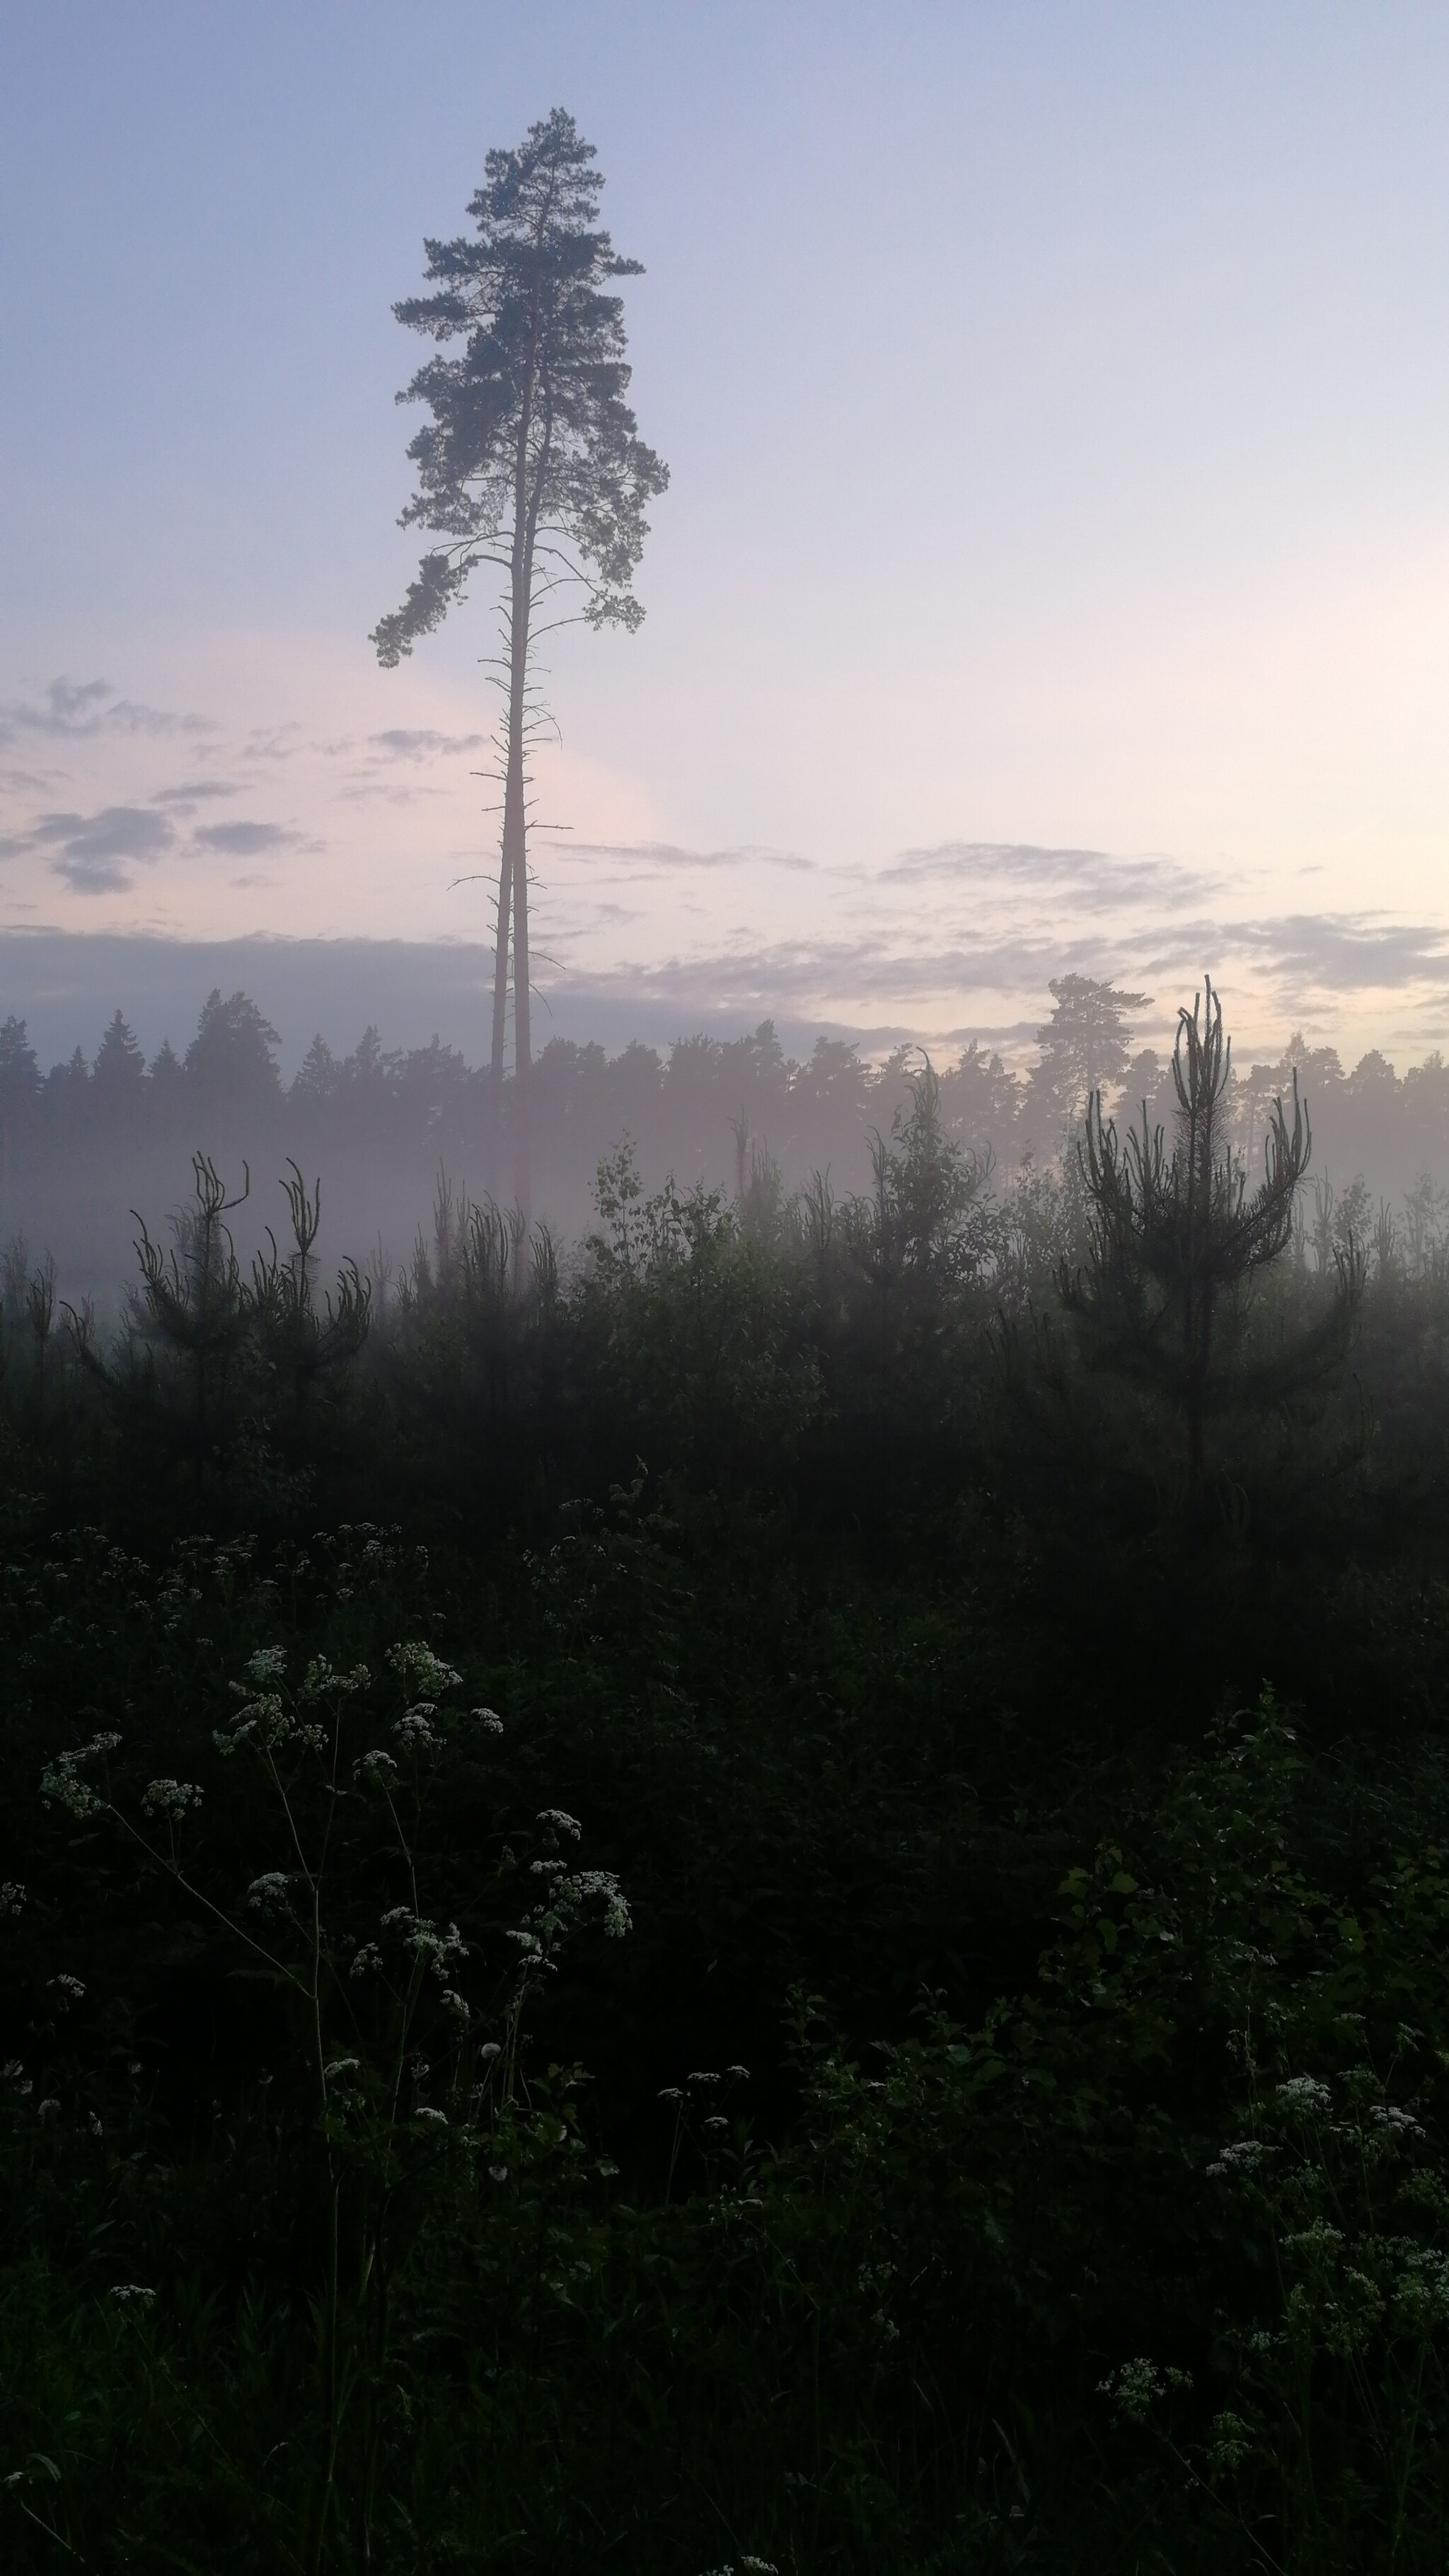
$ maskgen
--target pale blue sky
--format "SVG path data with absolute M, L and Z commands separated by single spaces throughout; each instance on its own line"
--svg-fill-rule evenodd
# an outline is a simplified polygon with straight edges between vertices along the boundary
M 1449 14 L 1411 7 L 823 6 L 161 5 L 6 1 L 0 15 L 0 908 L 9 922 L 202 933 L 476 930 L 450 880 L 487 856 L 466 733 L 490 720 L 474 666 L 490 644 L 483 600 L 399 676 L 374 671 L 365 635 L 408 577 L 401 383 L 414 358 L 388 307 L 418 282 L 422 233 L 458 230 L 486 148 L 564 103 L 598 146 L 614 238 L 648 268 L 628 297 L 639 424 L 674 470 L 642 570 L 643 634 L 560 646 L 552 684 L 566 742 L 546 787 L 576 846 L 541 860 L 560 960 L 578 974 L 680 973 L 707 1000 L 756 956 L 758 994 L 845 1024 L 1011 1027 L 1049 950 L 1155 977 L 1166 1006 L 1211 936 L 1260 1014 L 1345 1022 L 1411 1053 L 1449 1025 L 1441 931 L 1449 842 Z M 263 837 L 130 833 L 109 887 L 57 871 L 61 817 L 175 813 L 199 766 L 215 812 Z M 1033 902 L 968 844 L 1166 853 L 1178 869 L 1160 900 L 1131 872 L 1049 869 Z M 459 748 L 399 763 L 379 746 L 391 727 L 442 733 Z M 83 723 L 47 688 L 105 679 Z

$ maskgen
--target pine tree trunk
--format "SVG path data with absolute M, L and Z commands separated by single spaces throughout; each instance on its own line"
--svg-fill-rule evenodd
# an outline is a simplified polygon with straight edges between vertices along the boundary
M 490 1171 L 489 1186 L 497 1190 L 497 1141 L 499 1132 L 505 1064 L 507 996 L 510 924 L 511 866 L 506 830 L 500 862 L 495 953 L 489 1107 Z
M 510 877 L 513 906 L 513 959 L 515 1062 L 514 1137 L 515 1145 L 515 1195 L 526 1225 L 531 1222 L 531 1031 L 523 733 L 532 563 L 516 561 L 511 637 L 508 733 L 502 865 Z
M 508 949 L 501 935 L 505 901 L 511 895 L 515 1049 L 514 1139 L 515 1143 L 515 1197 L 527 1228 L 531 1222 L 531 1030 L 524 748 L 527 676 L 536 525 L 547 466 L 548 432 L 545 428 L 543 454 L 530 465 L 535 379 L 530 363 L 517 432 L 509 621 L 509 673 L 503 837 L 500 880 L 500 943 L 495 969 L 494 1049 L 497 1084 L 500 1092 Z

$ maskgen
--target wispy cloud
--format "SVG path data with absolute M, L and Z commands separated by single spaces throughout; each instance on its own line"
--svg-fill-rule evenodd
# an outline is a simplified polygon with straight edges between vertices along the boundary
M 710 850 L 663 842 L 615 844 L 577 840 L 571 836 L 560 838 L 541 828 L 534 837 L 541 846 L 593 861 L 603 861 L 635 871 L 630 881 L 639 881 L 654 871 L 722 870 L 748 863 L 799 873 L 816 873 L 816 863 L 790 852 L 752 845 Z
M 249 762 L 283 762 L 294 757 L 301 747 L 300 737 L 304 730 L 299 721 L 292 720 L 281 724 L 251 728 L 240 749 L 240 758 Z
M 175 829 L 165 817 L 147 809 L 120 805 L 106 807 L 89 816 L 76 813 L 54 813 L 41 816 L 21 843 L 10 842 L 9 849 L 24 846 L 44 852 L 51 871 L 82 896 L 125 891 L 135 882 L 126 862 L 152 863 L 175 843 Z
M 1441 926 L 1397 922 L 1372 912 L 1355 914 L 1298 914 L 1232 925 L 1234 942 L 1262 957 L 1284 979 L 1343 994 L 1375 989 L 1398 990 L 1449 973 L 1449 933 Z
M 121 696 L 102 678 L 76 683 L 62 676 L 52 680 L 39 698 L 23 698 L 0 704 L 0 744 L 28 734 L 78 741 L 107 732 L 124 735 L 215 735 L 220 729 L 212 720 L 198 714 L 158 708 Z
M 242 792 L 235 783 L 220 779 L 185 780 L 155 792 L 150 801 L 154 804 L 187 813 L 199 802 L 225 799 Z
M 204 847 L 233 857 L 253 857 L 264 851 L 302 845 L 303 836 L 294 830 L 269 821 L 238 820 L 197 827 L 193 835 L 194 841 Z
M 385 759 L 413 762 L 462 754 L 487 747 L 490 738 L 480 733 L 453 735 L 428 728 L 390 728 L 367 736 L 367 746 Z
M 40 814 L 21 830 L 0 839 L 0 858 L 40 855 L 51 871 L 80 895 L 128 892 L 136 882 L 130 870 L 135 863 L 151 864 L 172 851 L 190 850 L 245 860 L 273 850 L 317 847 L 293 827 L 267 820 L 246 818 L 195 826 L 186 845 L 180 840 L 176 822 L 188 820 L 196 805 L 193 795 L 164 791 L 147 806 L 113 804 L 93 812 L 53 811 Z
M 877 883 L 888 886 L 933 882 L 998 902 L 1015 895 L 1034 900 L 1049 894 L 1098 910 L 1147 906 L 1160 913 L 1165 906 L 1206 899 L 1224 889 L 1223 876 L 1191 868 L 1165 855 L 1122 857 L 1100 850 L 950 842 L 927 848 L 908 849 L 878 871 Z

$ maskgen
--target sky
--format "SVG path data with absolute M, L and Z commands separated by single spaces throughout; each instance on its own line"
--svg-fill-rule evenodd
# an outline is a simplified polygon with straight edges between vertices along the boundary
M 564 104 L 597 147 L 614 241 L 646 267 L 626 291 L 638 425 L 672 468 L 639 572 L 640 634 L 559 636 L 545 658 L 560 741 L 538 759 L 536 931 L 547 1035 L 782 1023 L 953 1049 L 975 1035 L 1020 1058 L 1064 969 L 1106 975 L 1152 995 L 1143 1033 L 1164 1030 L 1207 968 L 1248 1051 L 1276 1052 L 1291 1029 L 1410 1062 L 1449 1038 L 1449 674 L 1449 15 L 1435 7 L 1069 5 L 1059 0 L 668 6 L 249 0 L 247 7 L 0 0 L 0 935 L 0 1010 L 34 1007 L 62 934 L 188 944 L 295 939 L 486 943 L 495 841 L 487 584 L 397 671 L 379 670 L 367 634 L 407 587 L 417 544 L 398 528 L 414 415 L 394 406 L 419 350 L 390 307 L 421 284 L 423 235 L 458 232 L 487 150 Z M 485 1051 L 455 976 L 442 1033 Z

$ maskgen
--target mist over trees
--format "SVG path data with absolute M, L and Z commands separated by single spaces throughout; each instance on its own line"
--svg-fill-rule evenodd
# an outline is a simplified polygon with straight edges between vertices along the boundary
M 44 1073 L 20 1016 L 0 1022 L 0 1234 L 49 1248 L 79 1291 L 106 1297 L 129 1269 L 133 1205 L 170 1206 L 183 1194 L 195 1150 L 266 1175 L 269 1197 L 288 1156 L 323 1181 L 327 1253 L 407 1255 L 419 1220 L 428 1221 L 440 1168 L 459 1192 L 513 1203 L 519 1087 L 441 1041 L 401 1051 L 370 1026 L 346 1054 L 316 1035 L 290 1083 L 279 1072 L 280 1035 L 247 994 L 209 994 L 187 1044 L 164 1043 L 149 1066 L 119 1010 L 95 1043 Z M 820 1171 L 838 1196 L 872 1187 L 871 1135 L 887 1135 L 923 1059 L 908 1045 L 872 1062 L 843 1040 L 822 1036 L 802 1060 L 787 1055 L 768 1019 L 746 1036 L 684 1036 L 665 1052 L 636 1042 L 611 1055 L 600 1046 L 554 1038 L 536 1056 L 532 1077 L 534 1211 L 565 1241 L 589 1228 L 597 1166 L 627 1137 L 645 1187 L 702 1182 L 742 1199 L 753 1174 L 790 1193 Z M 1223 1141 L 1250 1160 L 1259 1155 L 1275 1102 L 1298 1088 L 1312 1119 L 1313 1157 L 1299 1218 L 1321 1262 L 1384 1231 L 1417 1261 L 1440 1240 L 1449 1210 L 1449 1066 L 1437 1052 L 1401 1076 L 1376 1050 L 1346 1073 L 1335 1050 L 1292 1038 L 1279 1059 L 1230 1070 L 1218 1125 Z M 977 1044 L 934 1070 L 942 1133 L 989 1167 L 988 1186 L 999 1192 L 1024 1165 L 1041 1173 L 1071 1162 L 1090 1098 L 1100 1091 L 1107 1116 L 1172 1133 L 1176 1107 L 1170 1061 L 1133 1041 L 1142 998 L 1075 974 L 1054 979 L 1033 1065 L 1017 1073 Z

